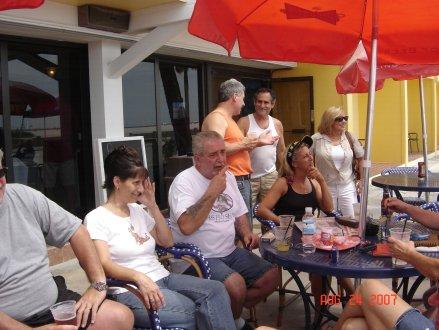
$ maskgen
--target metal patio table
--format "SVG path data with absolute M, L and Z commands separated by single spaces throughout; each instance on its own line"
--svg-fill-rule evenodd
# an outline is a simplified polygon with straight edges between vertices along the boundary
M 401 173 L 399 174 L 392 174 L 374 177 L 371 182 L 373 186 L 384 188 L 388 188 L 392 190 L 427 192 L 439 192 L 439 173 L 429 173 L 427 179 L 419 179 L 416 173 Z
M 318 250 L 318 248 L 314 254 L 304 255 L 301 249 L 293 248 L 300 242 L 301 232 L 296 228 L 293 229 L 293 247 L 287 252 L 279 252 L 271 243 L 261 242 L 260 247 L 260 252 L 263 258 L 273 263 L 282 267 L 290 273 L 298 287 L 304 304 L 306 329 L 311 329 L 311 307 L 315 308 L 310 296 L 307 292 L 305 287 L 298 275 L 301 272 L 313 273 L 326 276 L 343 277 L 358 279 L 369 278 L 381 279 L 388 278 L 406 278 L 403 282 L 403 296 L 404 300 L 411 301 L 416 290 L 424 278 L 415 268 L 410 265 L 399 267 L 393 267 L 392 262 L 390 257 L 374 257 L 368 254 L 359 252 L 356 248 L 340 251 L 338 264 L 331 264 L 329 257 L 330 252 Z M 330 319 L 337 320 L 335 316 L 322 310 L 320 320 L 323 315 Z M 408 286 L 408 277 L 418 277 L 410 289 Z

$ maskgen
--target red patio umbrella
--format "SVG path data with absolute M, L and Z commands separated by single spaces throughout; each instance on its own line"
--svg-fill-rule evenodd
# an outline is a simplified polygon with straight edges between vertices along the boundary
M 244 1 L 228 0 L 197 0 L 189 26 L 189 33 L 223 46 L 229 53 L 238 40 L 241 57 L 268 60 L 291 61 L 342 65 L 347 62 L 357 47 L 359 41 L 362 40 L 366 49 L 370 54 L 372 35 L 372 0 L 248 0 Z M 416 0 L 387 0 L 378 3 L 380 44 L 377 56 L 379 64 L 439 64 L 439 10 L 439 0 L 422 1 Z
M 13 9 L 30 8 L 36 8 L 40 6 L 44 3 L 44 0 L 1 0 L 0 3 L 0 11 L 5 10 Z
M 244 1 L 228 0 L 197 0 L 189 25 L 189 33 L 222 46 L 230 53 L 237 41 L 241 57 L 253 59 L 306 62 L 312 63 L 341 65 L 347 62 L 357 48 L 358 44 L 361 40 L 371 60 L 367 118 L 366 141 L 364 163 L 364 189 L 361 199 L 361 208 L 360 227 L 365 225 L 370 162 L 370 150 L 374 110 L 377 60 L 380 65 L 385 64 L 439 64 L 439 0 L 422 1 L 416 0 L 349 0 L 248 0 Z
M 422 78 L 426 77 L 439 75 L 439 65 L 417 64 L 383 64 L 376 67 L 376 86 L 375 90 L 379 90 L 383 88 L 385 79 L 392 78 L 395 80 L 404 80 L 419 79 L 420 99 L 422 134 L 423 156 L 426 167 L 426 172 L 428 172 L 427 141 L 427 132 L 425 115 L 424 98 Z M 360 41 L 356 50 L 350 59 L 342 68 L 336 78 L 336 91 L 341 94 L 356 93 L 363 93 L 368 92 L 370 77 L 370 63 L 363 45 Z
M 368 92 L 370 73 L 370 62 L 368 58 L 362 42 L 360 42 L 356 50 L 350 59 L 343 66 L 336 78 L 336 89 L 339 94 L 358 93 L 364 93 Z M 376 90 L 379 90 L 383 88 L 385 79 L 391 78 L 395 80 L 406 80 L 417 79 L 420 77 L 426 77 L 439 75 L 439 65 L 429 64 L 382 64 L 377 66 L 376 75 Z

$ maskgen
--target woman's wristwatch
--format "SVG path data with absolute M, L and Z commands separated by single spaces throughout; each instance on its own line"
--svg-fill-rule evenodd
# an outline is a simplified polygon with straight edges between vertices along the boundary
M 100 281 L 96 282 L 91 283 L 91 285 L 89 286 L 95 289 L 100 292 L 105 291 L 108 289 L 108 285 L 103 281 Z

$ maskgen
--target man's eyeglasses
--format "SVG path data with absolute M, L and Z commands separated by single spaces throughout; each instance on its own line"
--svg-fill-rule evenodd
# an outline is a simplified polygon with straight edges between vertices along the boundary
M 7 173 L 8 168 L 6 167 L 4 167 L 0 169 L 0 178 L 3 178 Z
M 340 122 L 345 121 L 347 122 L 349 118 L 349 116 L 338 116 L 340 117 L 336 117 L 335 120 L 336 122 Z

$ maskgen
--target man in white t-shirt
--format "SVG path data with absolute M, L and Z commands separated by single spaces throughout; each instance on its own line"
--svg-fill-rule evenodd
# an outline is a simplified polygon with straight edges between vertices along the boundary
M 268 88 L 259 88 L 254 95 L 254 104 L 255 110 L 253 114 L 240 118 L 237 124 L 243 132 L 245 136 L 254 137 L 258 137 L 264 133 L 269 133 L 276 141 L 272 144 L 253 149 L 250 153 L 251 163 L 253 171 L 251 174 L 251 179 L 252 205 L 255 205 L 263 199 L 278 177 L 276 166 L 276 159 L 281 164 L 283 160 L 283 154 L 285 150 L 285 146 L 282 123 L 277 119 L 269 115 L 275 105 L 276 99 L 276 95 L 274 91 Z
M 174 180 L 169 191 L 169 203 L 171 211 L 171 228 L 176 242 L 184 242 L 196 244 L 208 260 L 212 271 L 212 279 L 223 282 L 230 296 L 234 318 L 239 320 L 243 306 L 250 307 L 262 300 L 277 288 L 278 280 L 278 271 L 272 264 L 255 255 L 249 250 L 257 248 L 259 241 L 257 236 L 251 232 L 248 222 L 248 210 L 240 193 L 234 176 L 227 171 L 225 143 L 221 135 L 212 131 L 197 133 L 193 138 L 194 166 L 181 172 Z M 235 231 L 242 240 L 247 249 L 235 247 Z

